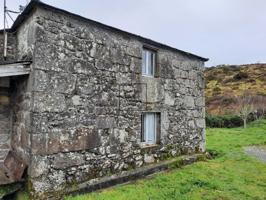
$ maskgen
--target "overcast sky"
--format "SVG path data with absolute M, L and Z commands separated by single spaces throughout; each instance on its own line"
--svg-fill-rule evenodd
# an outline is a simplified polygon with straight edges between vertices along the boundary
M 46 3 L 72 12 L 103 23 L 161 42 L 182 50 L 197 54 L 201 56 L 211 58 L 205 65 L 210 66 L 221 64 L 242 64 L 260 62 L 266 62 L 266 0 L 42 0 Z M 17 9 L 19 4 L 24 5 L 28 0 L 7 0 L 8 9 Z M 3 20 L 1 20 L 0 25 L 2 29 L 3 26 Z M 1 8 L 1 18 L 3 19 L 3 12 Z

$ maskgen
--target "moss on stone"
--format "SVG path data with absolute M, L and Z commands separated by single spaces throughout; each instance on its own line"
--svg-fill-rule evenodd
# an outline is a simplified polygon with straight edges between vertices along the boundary
M 21 188 L 21 184 L 17 183 L 15 184 L 13 184 L 0 186 L 0 199 L 1 199 L 5 196 L 11 194 L 15 192 Z

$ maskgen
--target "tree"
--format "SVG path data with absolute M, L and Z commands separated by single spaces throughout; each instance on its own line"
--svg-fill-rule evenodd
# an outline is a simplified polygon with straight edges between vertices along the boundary
M 245 129 L 247 125 L 247 121 L 248 117 L 254 110 L 253 100 L 252 95 L 248 94 L 249 93 L 244 93 L 244 94 L 238 97 L 236 97 L 237 102 L 237 106 L 236 111 L 237 111 L 237 115 L 243 120 L 244 127 Z

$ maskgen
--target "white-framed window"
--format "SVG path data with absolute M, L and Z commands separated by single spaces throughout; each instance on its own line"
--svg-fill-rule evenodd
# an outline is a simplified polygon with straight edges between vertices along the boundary
M 148 49 L 143 49 L 142 56 L 142 75 L 148 76 L 152 76 L 153 77 L 155 73 L 156 57 L 156 52 Z
M 150 112 L 152 113 L 143 113 L 142 116 L 142 142 L 144 142 L 146 144 L 156 144 L 159 138 L 158 138 L 160 134 L 160 114 L 158 113 L 154 113 Z

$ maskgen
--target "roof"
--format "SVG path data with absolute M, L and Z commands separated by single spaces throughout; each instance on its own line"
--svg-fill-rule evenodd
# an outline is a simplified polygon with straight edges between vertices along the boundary
M 155 47 L 167 49 L 173 51 L 175 51 L 184 55 L 198 59 L 205 62 L 209 60 L 210 59 L 206 58 L 184 51 L 180 50 L 170 46 L 155 41 L 126 31 L 95 21 L 76 14 L 67 11 L 59 8 L 54 7 L 50 5 L 44 3 L 38 0 L 32 0 L 27 6 L 24 10 L 17 18 L 13 24 L 10 30 L 11 32 L 16 30 L 28 17 L 31 13 L 36 7 L 40 7 L 57 12 L 60 12 L 69 15 L 78 19 L 78 20 L 87 22 L 99 27 L 121 34 L 131 37 L 135 38 L 140 41 L 147 44 L 155 46 Z
M 5 77 L 14 76 L 25 75 L 29 74 L 31 70 L 29 66 L 31 62 L 25 61 L 21 62 L 17 62 L 11 63 L 0 64 L 0 77 Z

